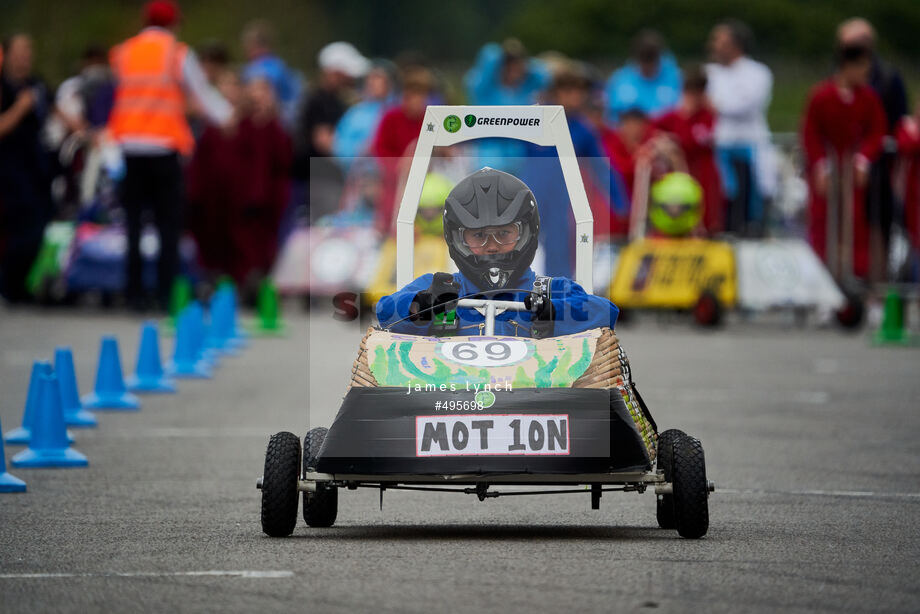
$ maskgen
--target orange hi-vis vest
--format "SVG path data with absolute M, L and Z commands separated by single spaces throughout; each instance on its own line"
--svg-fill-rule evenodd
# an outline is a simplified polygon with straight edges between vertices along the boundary
M 188 50 L 186 45 L 177 41 L 169 31 L 154 28 L 145 30 L 114 48 L 110 55 L 110 62 L 117 80 L 114 104 L 108 123 L 108 131 L 117 142 L 131 141 L 160 146 L 187 154 L 193 149 L 194 140 L 185 115 L 185 98 L 181 85 L 182 66 Z

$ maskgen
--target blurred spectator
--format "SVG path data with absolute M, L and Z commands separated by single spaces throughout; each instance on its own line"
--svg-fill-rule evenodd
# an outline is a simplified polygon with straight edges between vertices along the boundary
M 372 141 L 384 112 L 393 101 L 394 79 L 392 73 L 385 62 L 377 62 L 367 75 L 365 79 L 362 99 L 347 110 L 336 126 L 333 145 L 333 152 L 343 166 L 349 166 L 352 158 L 369 155 Z
M 378 159 L 383 172 L 381 202 L 377 212 L 377 226 L 383 232 L 389 232 L 392 226 L 394 210 L 397 205 L 399 177 L 403 164 L 403 156 L 411 157 L 414 153 L 408 149 L 417 139 L 421 130 L 428 99 L 434 87 L 434 77 L 429 69 L 416 66 L 408 69 L 402 77 L 402 94 L 400 104 L 386 112 L 380 122 L 372 146 L 373 153 Z
M 814 87 L 808 101 L 802 129 L 802 139 L 806 158 L 811 199 L 810 204 L 809 236 L 816 252 L 826 260 L 833 253 L 852 252 L 852 262 L 848 263 L 844 257 L 827 263 L 833 275 L 846 278 L 851 272 L 846 268 L 852 264 L 852 273 L 861 277 L 868 275 L 868 230 L 864 200 L 871 162 L 880 154 L 885 128 L 884 112 L 878 97 L 867 84 L 871 66 L 871 50 L 865 46 L 847 45 L 838 48 L 836 54 L 837 70 L 833 76 Z M 847 209 L 852 209 L 852 244 L 848 245 L 846 214 Z M 828 236 L 828 217 L 838 221 L 829 227 L 837 236 Z
M 233 109 L 225 99 L 209 85 L 194 52 L 177 40 L 173 31 L 179 23 L 179 8 L 170 0 L 153 0 L 144 6 L 145 27 L 140 33 L 114 48 L 111 55 L 111 63 L 117 82 L 114 107 L 109 119 L 108 129 L 113 139 L 120 144 L 125 158 L 125 175 L 122 187 L 122 203 L 126 211 L 128 236 L 128 250 L 126 295 L 133 308 L 144 308 L 140 242 L 144 210 L 151 209 L 159 236 L 157 296 L 160 307 L 165 307 L 173 278 L 178 272 L 178 241 L 182 226 L 182 180 L 179 156 L 191 154 L 194 142 L 185 114 L 185 100 L 187 91 L 214 123 L 228 125 L 233 121 Z
M 617 210 L 622 216 L 628 207 L 620 176 L 610 165 L 598 137 L 586 115 L 590 83 L 582 67 L 571 63 L 556 74 L 547 95 L 549 103 L 563 105 L 575 153 L 582 171 L 582 177 L 589 192 L 600 196 L 591 204 L 598 236 L 610 234 L 612 220 Z M 575 222 L 557 151 L 554 147 L 540 147 L 528 144 L 528 158 L 521 177 L 532 190 L 539 204 L 542 231 L 540 238 L 545 254 L 545 275 L 572 277 L 575 270 L 574 244 L 571 239 L 575 231 Z
M 254 20 L 243 29 L 242 42 L 248 62 L 242 71 L 244 83 L 256 78 L 265 79 L 271 83 L 275 91 L 275 96 L 279 103 L 280 116 L 285 126 L 293 128 L 297 119 L 297 113 L 304 89 L 302 77 L 287 66 L 283 60 L 274 53 L 275 37 L 273 28 L 266 20 Z
M 239 127 L 235 130 L 223 130 L 212 124 L 206 124 L 197 142 L 195 152 L 187 168 L 187 182 L 186 187 L 188 227 L 197 244 L 199 262 L 206 271 L 216 276 L 220 274 L 230 274 L 234 266 L 234 248 L 230 239 L 233 214 L 241 207 L 236 206 L 241 190 L 238 182 L 241 172 L 239 160 Z M 235 116 L 245 117 L 246 113 L 243 89 L 239 76 L 231 70 L 225 70 L 216 76 L 215 85 L 223 97 L 233 106 Z
M 248 278 L 248 286 L 255 290 L 256 286 L 252 281 L 257 281 L 269 273 L 275 257 L 279 241 L 278 229 L 289 195 L 289 179 L 292 156 L 292 143 L 281 125 L 279 104 L 275 97 L 272 83 L 262 79 L 253 79 L 246 85 L 246 94 L 250 110 L 249 116 L 241 123 L 240 132 L 243 142 L 243 164 L 246 169 L 243 207 L 239 221 L 232 228 L 232 238 L 241 250 L 234 276 L 241 281 Z
M 604 147 L 612 162 L 622 178 L 627 196 L 631 201 L 635 186 L 635 175 L 637 156 L 641 147 L 651 139 L 654 133 L 654 128 L 646 114 L 637 108 L 624 111 L 621 115 L 619 123 L 614 131 L 605 133 Z
M 607 150 L 607 142 L 612 138 L 616 130 L 613 124 L 607 121 L 606 116 L 606 100 L 603 94 L 595 89 L 589 94 L 586 106 L 585 115 L 599 139 L 601 144 L 608 156 L 611 154 Z
M 308 180 L 307 199 L 310 219 L 314 221 L 338 209 L 344 184 L 344 177 L 342 171 L 332 158 L 335 127 L 347 109 L 346 99 L 355 80 L 364 76 L 369 68 L 369 61 L 347 42 L 334 42 L 323 47 L 318 54 L 320 73 L 319 82 L 310 92 L 306 100 L 298 127 L 299 136 L 295 175 L 299 178 Z
M 188 170 L 188 191 L 190 226 L 198 243 L 202 265 L 214 274 L 229 273 L 241 287 L 251 289 L 270 271 L 277 251 L 279 223 L 289 195 L 289 174 L 292 152 L 291 143 L 281 124 L 273 85 L 266 79 L 252 78 L 241 92 L 239 80 L 234 73 L 227 71 L 219 79 L 221 91 L 238 107 L 242 106 L 241 118 L 235 130 L 227 131 L 215 126 L 208 127 L 202 136 Z
M 545 66 L 538 59 L 529 57 L 523 45 L 517 39 L 508 39 L 501 45 L 489 43 L 482 47 L 473 66 L 463 78 L 471 105 L 526 105 L 535 103 L 539 94 L 550 84 L 551 76 Z
M 58 88 L 55 97 L 54 114 L 45 129 L 51 145 L 58 146 L 68 134 L 81 134 L 88 130 L 102 128 L 106 123 L 113 104 L 115 87 L 112 73 L 108 65 L 107 50 L 100 45 L 89 45 L 84 52 L 81 61 L 81 68 L 78 74 L 65 80 Z
M 664 40 L 660 34 L 653 30 L 643 30 L 634 39 L 632 45 L 632 61 L 612 74 L 606 86 L 608 111 L 608 117 L 612 122 L 617 122 L 621 113 L 629 109 L 638 108 L 649 116 L 655 116 L 667 111 L 677 104 L 681 89 L 681 74 L 673 55 L 666 51 Z
M 208 81 L 213 86 L 217 86 L 218 78 L 222 76 L 229 66 L 230 62 L 230 53 L 226 46 L 223 42 L 215 40 L 210 40 L 201 45 L 198 49 L 198 54 L 201 66 Z
M 905 116 L 899 123 L 896 130 L 898 150 L 901 158 L 899 172 L 900 195 L 904 208 L 905 227 L 913 249 L 920 255 L 920 103 L 913 116 Z
M 198 57 L 202 70 L 209 85 L 216 88 L 220 77 L 226 72 L 230 62 L 229 52 L 224 44 L 219 41 L 210 41 L 201 45 L 198 50 Z M 197 142 L 210 122 L 207 115 L 194 98 L 188 101 L 187 114 L 190 128 Z
M 549 86 L 552 76 L 544 63 L 537 59 L 529 57 L 525 48 L 517 39 L 508 39 L 501 44 L 489 43 L 481 48 L 474 64 L 464 77 L 464 83 L 470 105 L 530 105 L 536 103 L 541 93 Z M 519 162 L 513 159 L 525 155 L 526 146 L 523 142 L 507 139 L 482 139 L 474 142 L 475 150 L 480 159 L 480 165 L 488 165 L 514 173 Z
M 880 98 L 886 117 L 886 134 L 893 135 L 899 120 L 909 112 L 906 90 L 902 77 L 896 68 L 882 61 L 876 51 L 876 34 L 871 24 L 863 18 L 851 18 L 840 24 L 837 31 L 837 45 L 855 45 L 867 47 L 872 53 L 872 64 L 868 83 Z M 873 280 L 878 281 L 883 278 L 887 263 L 887 256 L 893 218 L 894 202 L 891 179 L 895 158 L 895 151 L 883 149 L 882 153 L 872 165 L 867 193 L 867 214 L 870 227 L 870 272 Z
M 345 42 L 334 42 L 322 48 L 319 53 L 318 60 L 321 73 L 317 86 L 312 89 L 306 100 L 299 127 L 303 141 L 304 153 L 307 159 L 314 157 L 331 155 L 334 139 L 335 127 L 347 109 L 346 98 L 355 80 L 364 76 L 369 68 L 369 61 L 350 44 Z
M 908 104 L 905 84 L 898 70 L 881 59 L 876 52 L 876 34 L 874 28 L 867 20 L 860 18 L 851 18 L 840 24 L 837 31 L 837 44 L 842 46 L 855 45 L 867 47 L 872 53 L 871 67 L 868 83 L 880 98 L 886 115 L 888 133 L 893 133 L 895 126 L 902 117 L 908 114 Z
M 679 147 L 672 139 L 657 131 L 653 122 L 640 109 L 636 108 L 622 112 L 617 130 L 607 133 L 604 144 L 614 166 L 623 178 L 628 206 L 624 208 L 626 215 L 618 213 L 615 228 L 618 235 L 628 234 L 639 236 L 643 233 L 645 226 L 644 214 L 647 210 L 650 189 L 653 183 L 673 171 L 686 172 L 686 165 Z
M 703 224 L 710 234 L 724 231 L 724 205 L 721 182 L 715 162 L 713 132 L 715 117 L 706 94 L 707 80 L 705 72 L 700 67 L 696 66 L 685 71 L 683 83 L 683 94 L 676 109 L 658 118 L 655 123 L 658 129 L 672 135 L 680 146 L 685 158 L 689 174 L 700 184 L 702 191 Z
M 708 94 L 716 113 L 715 138 L 717 159 L 725 193 L 731 203 L 725 229 L 756 237 L 763 233 L 765 220 L 765 199 L 771 197 L 776 188 L 775 162 L 765 115 L 771 98 L 773 77 L 768 67 L 748 57 L 753 43 L 753 36 L 748 27 L 739 21 L 731 20 L 715 25 L 710 35 L 709 47 L 713 63 L 707 65 Z
M 96 195 L 97 182 L 101 165 L 101 148 L 97 146 L 99 134 L 106 124 L 113 105 L 115 85 L 112 73 L 108 65 L 106 48 L 98 45 L 89 45 L 82 55 L 79 74 L 65 80 L 58 88 L 55 97 L 54 112 L 44 126 L 44 138 L 47 146 L 56 153 L 60 173 L 52 185 L 56 203 L 65 205 L 75 204 L 88 205 Z
M 28 299 L 25 283 L 26 277 L 41 245 L 44 229 L 52 214 L 49 157 L 41 141 L 41 130 L 50 110 L 48 91 L 42 81 L 33 75 L 33 50 L 31 37 L 24 34 L 15 34 L 2 42 L 3 62 L 0 74 L 0 292 L 9 302 L 19 302 Z

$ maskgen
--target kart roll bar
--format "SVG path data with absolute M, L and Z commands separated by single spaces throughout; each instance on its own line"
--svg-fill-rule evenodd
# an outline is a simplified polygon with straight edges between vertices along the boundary
M 396 258 L 397 287 L 404 287 L 412 281 L 414 269 L 414 223 L 433 148 L 437 146 L 448 146 L 475 139 L 497 137 L 526 141 L 541 146 L 555 146 L 557 151 L 575 220 L 576 258 L 575 279 L 590 295 L 593 291 L 593 218 L 575 154 L 563 107 L 558 105 L 502 106 L 437 105 L 427 107 L 397 217 Z M 544 207 L 554 203 L 543 203 Z

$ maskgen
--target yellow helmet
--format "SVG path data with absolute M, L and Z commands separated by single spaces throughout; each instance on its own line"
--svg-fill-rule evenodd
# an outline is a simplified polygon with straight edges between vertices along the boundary
M 651 189 L 651 201 L 649 211 L 649 219 L 653 227 L 666 235 L 675 236 L 685 235 L 692 231 L 700 221 L 701 215 L 702 188 L 698 182 L 688 174 L 680 172 L 673 172 L 666 175 L 656 182 Z
M 447 178 L 439 173 L 431 172 L 426 177 L 419 202 L 416 220 L 416 226 L 422 234 L 443 235 L 443 220 L 442 211 L 447 197 L 453 187 L 453 183 Z

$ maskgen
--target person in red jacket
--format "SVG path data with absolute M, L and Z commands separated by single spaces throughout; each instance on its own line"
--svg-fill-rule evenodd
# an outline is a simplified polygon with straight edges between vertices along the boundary
M 410 159 L 414 153 L 409 147 L 416 141 L 421 130 L 428 99 L 434 87 L 434 79 L 428 68 L 414 67 L 406 70 L 403 78 L 401 103 L 384 114 L 378 126 L 371 149 L 378 161 L 382 170 L 382 183 L 381 200 L 377 209 L 376 222 L 378 229 L 386 233 L 391 230 L 400 176 L 404 165 L 403 158 L 407 155 Z
M 191 230 L 199 246 L 200 258 L 204 267 L 215 274 L 228 273 L 249 293 L 259 280 L 271 270 L 277 251 L 280 220 L 288 200 L 292 159 L 292 144 L 280 122 L 277 103 L 271 81 L 261 77 L 253 77 L 242 91 L 238 79 L 231 71 L 220 77 L 221 90 L 246 110 L 235 131 L 227 131 L 210 124 L 204 131 L 188 169 L 188 198 Z
M 646 114 L 635 107 L 620 114 L 619 123 L 615 130 L 605 132 L 602 136 L 602 143 L 614 166 L 620 173 L 628 195 L 631 199 L 634 188 L 636 156 L 642 146 L 651 138 L 653 129 Z
M 708 233 L 714 234 L 725 230 L 725 204 L 719 172 L 715 162 L 713 132 L 715 116 L 706 94 L 707 76 L 700 66 L 685 70 L 684 77 L 683 94 L 678 107 L 655 120 L 655 126 L 661 131 L 669 134 L 676 140 L 684 154 L 689 174 L 699 183 L 703 190 L 703 225 Z
M 847 229 L 844 203 L 852 199 L 852 274 L 865 278 L 869 273 L 868 232 L 865 204 L 865 187 L 868 181 L 870 164 L 879 156 L 886 129 L 885 115 L 878 97 L 867 84 L 871 65 L 871 51 L 865 46 L 847 45 L 839 47 L 836 53 L 837 70 L 832 77 L 816 85 L 810 94 L 802 128 L 802 134 L 810 196 L 809 238 L 817 254 L 826 261 L 833 275 L 846 276 L 850 273 L 847 261 L 828 262 L 827 225 L 829 204 L 835 207 L 838 237 L 831 240 L 844 247 L 851 239 L 843 236 Z M 849 185 L 844 185 L 848 176 L 853 177 Z M 845 253 L 844 249 L 838 248 L 838 253 Z M 835 181 L 832 177 L 844 178 Z
M 904 220 L 907 232 L 912 246 L 915 251 L 920 251 L 920 105 L 918 105 L 914 115 L 903 117 L 897 125 L 895 133 L 898 147 L 899 161 L 899 189 L 904 209 Z

